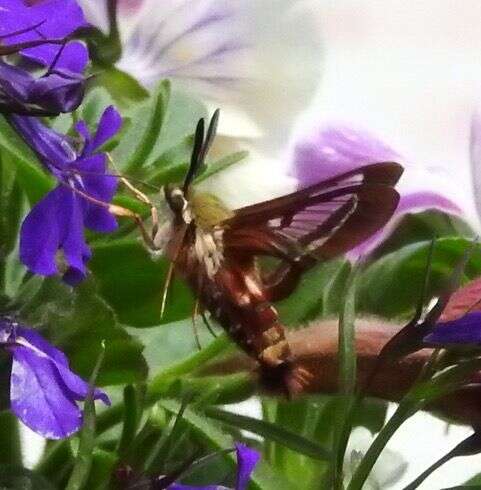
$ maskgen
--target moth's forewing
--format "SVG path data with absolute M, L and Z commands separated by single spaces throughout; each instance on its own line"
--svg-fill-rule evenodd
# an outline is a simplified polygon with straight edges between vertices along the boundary
M 319 261 L 328 260 L 347 252 L 363 242 L 384 226 L 392 216 L 399 202 L 399 195 L 393 187 L 402 173 L 402 167 L 396 163 L 387 162 L 370 165 L 348 172 L 285 196 L 237 210 L 232 218 L 225 223 L 225 250 L 240 254 L 269 255 L 283 260 L 277 269 L 263 280 L 269 300 L 279 300 L 289 295 L 296 286 L 303 272 Z

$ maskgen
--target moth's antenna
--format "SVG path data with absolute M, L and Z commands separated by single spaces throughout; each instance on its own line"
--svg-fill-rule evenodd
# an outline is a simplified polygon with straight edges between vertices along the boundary
M 201 164 L 204 163 L 206 157 L 211 147 L 215 137 L 217 131 L 219 120 L 220 113 L 220 109 L 216 109 L 211 119 L 204 144 L 199 157 Z
M 183 188 L 184 193 L 186 193 L 192 181 L 200 166 L 201 161 L 199 157 L 200 157 L 204 145 L 205 127 L 205 122 L 203 118 L 199 120 L 196 129 L 194 139 L 194 145 L 191 157 L 190 167 L 184 181 Z
M 205 123 L 204 119 L 201 119 L 198 124 L 196 129 L 194 141 L 194 146 L 192 154 L 190 167 L 185 179 L 183 187 L 184 194 L 187 190 L 195 176 L 198 172 L 200 168 L 204 163 L 207 154 L 211 147 L 215 137 L 219 120 L 220 110 L 217 108 L 212 117 L 206 135 L 205 134 Z

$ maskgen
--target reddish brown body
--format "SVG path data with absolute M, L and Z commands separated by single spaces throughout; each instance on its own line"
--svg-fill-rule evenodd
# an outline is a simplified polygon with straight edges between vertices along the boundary
M 302 369 L 292 369 L 292 355 L 286 338 L 284 326 L 280 322 L 277 311 L 268 299 L 258 270 L 253 257 L 243 257 L 239 253 L 226 254 L 222 266 L 211 280 L 207 275 L 203 266 L 191 253 L 192 247 L 183 247 L 176 259 L 176 271 L 189 283 L 202 307 L 210 312 L 212 316 L 224 329 L 236 344 L 250 356 L 258 361 L 263 383 L 275 389 L 283 389 L 290 397 L 302 390 Z M 191 243 L 194 239 L 192 229 L 187 234 L 186 241 Z

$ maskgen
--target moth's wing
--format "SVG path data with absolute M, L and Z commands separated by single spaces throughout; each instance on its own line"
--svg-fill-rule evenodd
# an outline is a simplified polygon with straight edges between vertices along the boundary
M 285 277 L 285 281 L 297 281 L 301 273 L 319 261 L 329 260 L 350 250 L 364 241 L 381 228 L 389 221 L 399 202 L 399 195 L 394 187 L 402 173 L 402 167 L 398 163 L 387 162 L 368 165 L 342 174 L 291 194 L 269 201 L 242 208 L 236 211 L 234 216 L 225 222 L 224 245 L 226 253 L 242 255 L 248 254 L 275 256 L 283 261 L 273 276 Z

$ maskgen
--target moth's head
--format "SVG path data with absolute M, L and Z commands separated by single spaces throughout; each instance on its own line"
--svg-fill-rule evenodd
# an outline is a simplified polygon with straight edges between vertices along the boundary
M 171 184 L 167 184 L 164 188 L 164 193 L 165 199 L 170 209 L 175 217 L 182 217 L 188 207 L 188 201 L 182 188 L 177 185 Z

